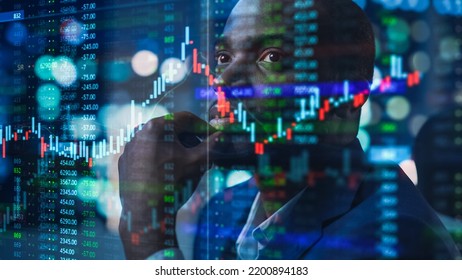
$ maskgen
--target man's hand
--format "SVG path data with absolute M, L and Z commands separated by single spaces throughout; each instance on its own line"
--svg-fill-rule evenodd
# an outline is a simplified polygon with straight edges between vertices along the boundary
M 211 130 L 207 123 L 191 113 L 183 112 L 150 120 L 135 136 L 126 146 L 124 152 L 119 160 L 119 182 L 122 211 L 119 228 L 119 232 L 124 246 L 126 257 L 130 259 L 144 259 L 160 250 L 178 247 L 175 232 L 175 219 L 177 210 L 189 197 L 181 197 L 183 187 L 189 185 L 194 189 L 209 165 L 207 157 L 209 144 L 214 144 L 217 134 L 207 137 Z M 204 135 L 205 141 L 194 135 Z M 186 145 L 184 138 L 189 139 Z

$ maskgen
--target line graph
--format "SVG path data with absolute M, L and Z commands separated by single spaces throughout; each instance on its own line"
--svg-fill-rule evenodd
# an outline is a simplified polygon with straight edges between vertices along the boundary
M 209 64 L 199 62 L 198 49 L 190 39 L 190 27 L 186 26 L 184 30 L 184 41 L 180 43 L 181 62 L 185 62 L 188 56 L 192 56 L 192 74 L 203 76 L 207 79 L 208 88 L 196 89 L 196 98 L 200 99 L 213 98 L 218 98 L 218 109 L 222 117 L 228 117 L 232 123 L 236 122 L 242 124 L 242 129 L 247 132 L 251 142 L 255 144 L 255 153 L 264 154 L 264 145 L 278 139 L 292 140 L 294 135 L 293 127 L 297 124 L 293 123 L 290 127 L 283 127 L 281 118 L 276 120 L 277 134 L 270 137 L 273 139 L 256 139 L 255 130 L 255 123 L 247 123 L 247 115 L 242 102 L 239 102 L 236 110 L 230 110 L 229 98 L 259 98 L 292 97 L 300 98 L 300 109 L 295 118 L 297 122 L 309 119 L 324 120 L 326 113 L 346 102 L 352 102 L 355 107 L 361 106 L 364 102 L 366 94 L 374 94 L 404 92 L 409 88 L 419 85 L 422 75 L 418 72 L 407 73 L 403 71 L 403 62 L 401 57 L 391 54 L 389 75 L 382 79 L 378 88 L 371 92 L 369 86 L 356 82 L 346 81 L 338 83 L 283 85 L 275 85 L 259 86 L 251 88 L 237 87 L 226 93 L 223 88 L 212 89 L 216 77 L 211 72 Z M 43 159 L 46 153 L 55 153 L 61 156 L 76 160 L 83 159 L 92 168 L 97 160 L 111 155 L 120 153 L 124 145 L 131 141 L 137 130 L 142 129 L 142 125 L 136 126 L 142 121 L 143 117 L 141 112 L 136 113 L 135 100 L 130 101 L 130 116 L 128 121 L 117 135 L 108 135 L 106 139 L 95 141 L 82 140 L 67 142 L 61 142 L 58 135 L 43 135 L 42 123 L 31 117 L 30 126 L 16 127 L 9 125 L 0 125 L 1 153 L 2 159 L 8 156 L 9 146 L 21 141 L 32 142 L 39 142 L 39 157 Z M 145 107 L 164 95 L 169 91 L 168 85 L 168 74 L 163 74 L 152 81 L 152 93 L 140 106 Z M 328 100 L 321 101 L 321 96 L 332 95 Z M 169 71 L 175 71 L 172 67 Z

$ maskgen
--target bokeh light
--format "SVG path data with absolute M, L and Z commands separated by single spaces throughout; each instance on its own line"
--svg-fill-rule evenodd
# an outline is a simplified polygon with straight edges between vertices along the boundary
M 77 79 L 77 70 L 76 66 L 72 60 L 72 59 L 66 56 L 60 56 L 56 57 L 52 63 L 52 74 L 55 79 L 57 83 L 64 87 L 71 86 Z
M 56 85 L 52 84 L 44 84 L 39 87 L 37 91 L 36 98 L 38 105 L 41 107 L 49 108 L 50 107 L 55 107 L 59 106 L 61 99 L 61 92 L 60 90 Z
M 363 127 L 369 125 L 372 119 L 372 115 L 373 113 L 371 109 L 371 102 L 369 98 L 361 108 L 360 125 L 360 127 Z
M 406 40 L 402 42 L 392 41 L 388 41 L 386 45 L 388 49 L 391 53 L 402 54 L 404 54 L 409 50 L 410 46 L 410 41 L 408 40 Z
M 162 76 L 166 78 L 166 83 L 173 84 L 175 84 L 181 82 L 186 76 L 188 71 L 186 66 L 184 62 L 177 58 L 167 58 L 162 64 L 160 70 Z
M 34 71 L 37 76 L 38 77 L 43 80 L 50 81 L 54 79 L 54 77 L 52 73 L 52 63 L 54 62 L 54 58 L 52 56 L 48 55 L 43 55 L 37 59 L 34 67 Z
M 399 96 L 394 96 L 389 99 L 386 105 L 386 112 L 389 117 L 395 120 L 402 120 L 406 118 L 409 115 L 411 107 L 409 102 L 405 97 Z
M 130 121 L 126 116 L 131 116 L 132 109 L 131 105 L 121 105 L 111 104 L 101 108 L 98 112 L 98 119 L 100 123 L 104 126 L 107 131 L 108 135 L 119 135 L 120 129 L 126 129 L 127 120 Z M 134 108 L 135 126 L 148 122 L 150 119 L 167 115 L 169 112 L 166 108 L 160 105 L 153 107 L 143 107 L 137 104 L 132 108 Z
M 430 27 L 427 22 L 426 22 L 422 20 L 417 20 L 412 24 L 411 29 L 411 36 L 416 42 L 423 43 L 430 39 L 431 34 L 431 30 Z
M 460 38 L 450 37 L 444 37 L 440 42 L 440 57 L 445 60 L 448 61 L 452 61 L 457 60 L 461 58 L 461 45 L 462 43 Z
M 225 187 L 225 177 L 223 173 L 220 169 L 216 168 L 214 168 L 209 171 L 208 191 L 213 195 L 222 192 Z
M 369 133 L 365 130 L 361 128 L 358 131 L 357 137 L 360 143 L 363 150 L 366 151 L 369 149 L 371 140 L 370 137 Z
M 387 29 L 387 36 L 389 40 L 387 45 L 390 50 L 397 53 L 402 53 L 406 52 L 409 47 L 410 29 L 409 25 L 408 25 L 407 21 L 398 18 L 395 22 L 389 25 Z
M 394 10 L 395 9 L 399 9 L 407 11 L 414 11 L 419 12 L 424 10 L 428 8 L 430 4 L 430 0 L 373 0 L 374 2 L 382 4 L 386 9 Z M 437 0 L 435 1 L 439 1 L 441 0 Z
M 461 89 L 457 91 L 454 96 L 454 100 L 457 104 L 462 105 L 462 89 Z
M 138 75 L 144 77 L 150 76 L 156 72 L 158 68 L 158 59 L 157 55 L 150 51 L 146 50 L 142 50 L 142 51 L 137 52 L 133 57 L 131 61 L 131 65 L 134 72 Z
M 365 8 L 367 1 L 365 0 L 353 0 L 357 5 L 363 9 Z
M 425 73 L 430 70 L 431 66 L 431 59 L 427 52 L 423 51 L 419 51 L 417 52 L 416 52 L 410 56 L 410 65 L 413 70 L 416 70 L 422 73 Z
M 38 111 L 39 117 L 43 120 L 51 121 L 56 119 L 60 114 L 61 91 L 58 86 L 48 83 L 40 86 L 37 91 L 36 95 L 36 99 L 38 104 Z
M 94 178 L 88 177 L 84 177 L 80 179 L 79 180 L 77 184 L 77 196 L 83 201 L 93 201 L 97 200 L 100 195 L 102 188 L 102 181 Z
M 402 4 L 403 0 L 374 0 L 375 2 L 380 3 L 386 8 L 389 9 L 394 9 L 398 8 Z
M 378 124 L 381 120 L 383 115 L 383 111 L 382 108 L 377 102 L 371 101 L 371 107 L 372 117 L 369 124 L 372 125 Z
M 59 108 L 51 107 L 48 108 L 44 107 L 39 107 L 38 110 L 38 115 L 41 120 L 46 121 L 52 121 L 56 120 L 60 115 L 60 111 Z
M 80 45 L 84 40 L 84 36 L 82 35 L 86 33 L 86 31 L 81 23 L 74 19 L 67 19 L 61 24 L 60 31 L 61 36 L 63 40 L 64 41 L 71 45 Z
M 402 0 L 402 2 L 400 6 L 401 9 L 408 11 L 413 11 L 420 12 L 425 10 L 429 7 L 430 3 L 430 0 Z
M 119 193 L 112 189 L 107 187 L 105 187 L 101 193 L 98 198 L 97 210 L 102 216 L 106 217 L 106 228 L 112 232 L 118 234 L 118 227 L 119 223 L 120 215 L 122 208 Z M 110 184 L 110 182 L 106 180 L 106 184 Z
M 462 1 L 458 0 L 434 0 L 433 2 L 435 9 L 439 14 L 446 15 L 454 15 L 458 16 L 462 15 Z
M 16 46 L 20 46 L 24 43 L 28 36 L 28 31 L 26 27 L 23 23 L 18 22 L 14 22 L 7 27 L 5 34 L 5 38 L 11 45 Z
M 74 139 L 84 140 L 88 140 L 90 138 L 99 138 L 101 134 L 101 128 L 99 123 L 97 123 L 93 120 L 88 120 L 81 117 L 83 116 L 77 116 L 79 117 L 73 118 L 70 122 L 71 126 L 75 127 L 77 129 L 72 130 Z M 86 129 L 83 128 L 85 127 Z

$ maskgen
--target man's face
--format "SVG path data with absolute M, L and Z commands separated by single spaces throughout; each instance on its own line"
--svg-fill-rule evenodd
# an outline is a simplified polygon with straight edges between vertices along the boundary
M 216 77 L 215 88 L 220 96 L 225 96 L 230 103 L 229 112 L 245 110 L 247 124 L 251 124 L 255 129 L 253 142 L 277 142 L 289 144 L 307 143 L 289 139 L 284 140 L 284 130 L 295 128 L 297 124 L 303 124 L 303 132 L 311 139 L 309 143 L 344 145 L 354 140 L 357 134 L 360 108 L 367 98 L 368 86 L 372 74 L 374 50 L 372 32 L 366 17 L 358 6 L 347 0 L 334 3 L 329 1 L 315 1 L 311 7 L 297 7 L 295 0 L 240 0 L 231 13 L 226 24 L 223 35 L 215 45 Z M 213 106 L 209 111 L 210 123 L 214 126 L 231 123 L 232 118 L 219 112 L 219 106 Z M 299 15 L 311 17 L 311 12 L 316 18 L 316 24 L 300 24 L 300 22 L 312 22 L 308 19 L 304 21 Z M 247 125 L 242 121 L 241 127 L 245 130 Z M 355 99 L 356 94 L 363 99 Z M 332 18 L 335 11 L 339 12 Z M 344 86 L 346 80 L 348 88 Z
M 233 10 L 226 24 L 223 36 L 215 45 L 216 72 L 218 76 L 216 80 L 215 87 L 223 90 L 234 108 L 240 101 L 247 112 L 249 122 L 254 121 L 263 128 L 265 122 L 271 122 L 284 115 L 283 111 L 293 106 L 290 100 L 263 98 L 257 97 L 233 98 L 231 91 L 242 88 L 255 91 L 259 86 L 274 84 L 287 84 L 293 82 L 293 67 L 292 6 L 291 1 L 272 0 L 268 1 L 256 0 L 241 0 Z M 213 125 L 214 119 L 218 121 L 219 115 L 215 106 L 210 109 L 210 118 Z M 263 129 L 268 133 L 272 133 L 271 129 Z

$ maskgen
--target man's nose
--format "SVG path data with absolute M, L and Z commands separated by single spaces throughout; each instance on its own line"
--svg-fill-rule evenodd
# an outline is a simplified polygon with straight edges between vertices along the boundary
M 217 82 L 218 82 L 217 86 L 223 86 L 227 87 L 238 86 L 250 86 L 252 83 L 252 78 L 255 73 L 255 70 L 252 63 L 250 59 L 243 54 L 238 54 L 240 55 L 235 56 L 233 60 L 223 69 L 221 71 L 220 77 Z

